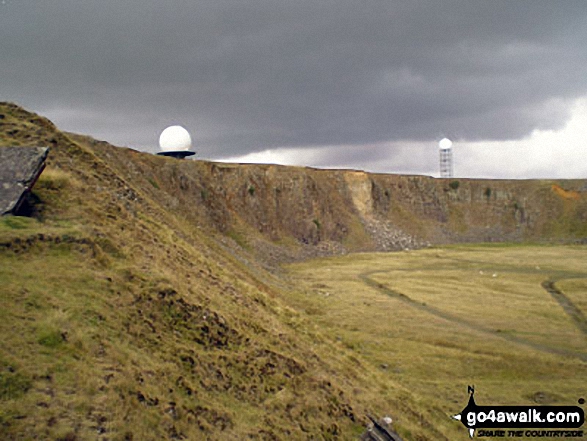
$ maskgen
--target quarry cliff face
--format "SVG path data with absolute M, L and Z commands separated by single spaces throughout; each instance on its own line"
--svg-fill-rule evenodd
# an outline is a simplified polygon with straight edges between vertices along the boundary
M 245 242 L 260 241 L 279 246 L 316 247 L 326 252 L 409 249 L 436 244 L 463 242 L 543 241 L 581 241 L 587 237 L 587 180 L 522 180 L 436 179 L 432 177 L 369 173 L 351 170 L 330 170 L 272 165 L 225 164 L 202 161 L 178 161 L 96 143 L 93 147 L 96 154 L 107 160 L 152 198 L 159 200 L 188 219 Z
M 13 106 L 10 111 L 16 116 L 3 120 L 15 143 L 38 143 L 43 139 L 59 150 L 65 136 L 102 161 L 95 164 L 96 174 L 102 173 L 103 169 L 115 174 L 129 195 L 129 211 L 137 200 L 148 198 L 201 227 L 231 237 L 242 245 L 261 245 L 274 249 L 313 249 L 325 253 L 350 251 L 395 250 L 458 242 L 543 241 L 584 241 L 587 236 L 587 180 L 509 180 L 437 179 L 431 177 L 387 174 L 375 174 L 351 170 L 330 170 L 272 165 L 230 164 L 167 158 L 118 147 L 83 136 L 61 133 L 48 120 Z M 60 153 L 48 162 L 65 169 L 72 168 L 75 154 L 68 160 Z

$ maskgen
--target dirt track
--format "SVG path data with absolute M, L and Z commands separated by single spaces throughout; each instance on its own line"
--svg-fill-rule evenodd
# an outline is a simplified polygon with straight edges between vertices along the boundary
M 378 282 L 371 277 L 376 274 L 390 273 L 390 270 L 374 270 L 359 274 L 359 278 L 368 286 L 390 297 L 395 298 L 419 310 L 445 320 L 457 326 L 467 328 L 472 331 L 489 335 L 537 350 L 548 353 L 566 356 L 575 357 L 587 362 L 587 353 L 578 353 L 529 341 L 525 339 L 482 326 L 470 321 L 455 316 L 431 306 L 416 301 L 405 294 L 394 290 L 387 286 Z M 552 280 L 547 280 L 542 283 L 542 287 L 551 295 L 569 316 L 577 327 L 587 336 L 587 320 L 583 314 L 562 291 L 556 288 Z M 576 278 L 579 276 L 560 276 L 557 280 Z M 424 268 L 416 269 L 401 269 L 401 271 L 420 271 Z M 392 271 L 398 271 L 397 268 Z

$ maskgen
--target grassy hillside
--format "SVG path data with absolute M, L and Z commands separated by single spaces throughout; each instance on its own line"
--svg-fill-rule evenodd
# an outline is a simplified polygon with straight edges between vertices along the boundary
M 235 256 L 236 243 L 215 235 L 208 225 L 188 221 L 179 208 L 176 213 L 154 198 L 141 182 L 118 173 L 115 166 L 97 156 L 89 147 L 56 130 L 51 123 L 14 106 L 4 104 L 0 145 L 32 144 L 51 145 L 49 164 L 35 188 L 34 218 L 7 217 L 0 221 L 0 287 L 2 340 L 0 344 L 0 439 L 101 439 L 105 440 L 182 439 L 353 439 L 365 424 L 367 410 L 377 414 L 389 411 L 377 392 L 385 385 L 377 372 L 363 369 L 349 354 L 332 350 L 331 341 L 309 326 L 301 315 L 277 298 L 284 284 L 243 254 Z M 140 155 L 157 164 L 168 164 L 167 159 Z M 131 158 L 139 153 L 125 151 Z
M 330 274 L 322 262 L 285 274 L 279 263 L 321 255 L 364 250 L 414 248 L 436 238 L 438 242 L 487 238 L 581 240 L 585 235 L 586 199 L 583 181 L 506 183 L 463 180 L 456 189 L 443 181 L 422 177 L 370 175 L 361 172 L 331 171 L 271 166 L 242 166 L 195 161 L 179 161 L 115 147 L 84 136 L 60 132 L 51 122 L 6 102 L 0 105 L 0 145 L 49 145 L 49 164 L 36 185 L 29 216 L 1 218 L 0 224 L 0 439 L 108 440 L 213 439 L 356 439 L 368 421 L 367 416 L 393 415 L 398 432 L 408 441 L 453 440 L 459 431 L 446 416 L 446 399 L 433 400 L 416 384 L 430 373 L 430 360 L 446 359 L 449 335 L 430 341 L 430 329 L 418 330 L 411 318 L 416 312 L 426 319 L 428 310 L 410 310 L 411 304 L 387 305 L 386 321 L 405 325 L 390 331 L 370 305 L 388 294 L 372 284 L 391 285 L 385 272 L 370 275 L 370 283 L 355 270 L 364 263 L 356 254 L 332 266 L 340 270 Z M 544 357 L 565 357 L 561 368 L 584 369 L 575 354 L 584 351 L 580 338 L 561 333 L 564 353 L 551 353 Z M 535 348 L 554 344 L 543 335 L 519 336 L 520 330 L 480 320 L 482 326 L 498 327 L 512 341 L 523 338 L 529 361 Z M 581 278 L 557 280 L 579 308 L 583 303 Z M 537 310 L 554 330 L 562 329 L 559 317 L 542 306 Z M 463 384 L 454 382 L 454 403 L 460 411 Z M 324 280 L 302 287 L 317 276 L 309 270 L 315 265 Z M 413 300 L 441 310 L 430 297 Z M 492 357 L 509 357 L 511 350 L 496 350 Z M 396 362 L 382 356 L 385 351 L 399 359 L 395 376 Z M 435 388 L 448 386 L 448 373 Z M 378 345 L 378 351 L 365 351 L 372 343 Z M 336 295 L 325 287 L 336 283 Z M 465 283 L 457 273 L 454 284 Z M 429 284 L 439 276 L 431 271 Z M 456 358 L 464 362 L 466 351 Z
M 0 323 L 2 334 L 2 430 L 5 438 L 91 439 L 96 433 L 110 439 L 196 439 L 297 437 L 305 432 L 324 435 L 356 432 L 361 418 L 345 394 L 355 380 L 345 379 L 344 373 L 330 374 L 349 363 L 309 348 L 325 346 L 325 340 L 308 332 L 296 313 L 271 300 L 272 291 L 229 264 L 219 265 L 218 259 L 197 259 L 197 253 L 186 253 L 183 266 L 179 255 L 175 269 L 136 266 L 123 250 L 70 229 L 49 229 L 33 223 L 10 234 L 12 240 L 3 242 L 0 270 L 3 306 Z M 14 219 L 3 223 L 2 228 L 14 228 Z

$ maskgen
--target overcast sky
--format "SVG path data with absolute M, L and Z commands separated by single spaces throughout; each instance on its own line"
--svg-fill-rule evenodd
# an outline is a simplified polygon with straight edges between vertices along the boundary
M 454 142 L 455 176 L 521 178 L 542 177 L 587 178 L 587 0 L 519 0 L 397 0 L 157 0 L 0 0 L 0 100 L 12 101 L 53 120 L 61 129 L 86 134 L 118 145 L 156 152 L 159 133 L 169 124 L 181 124 L 190 131 L 199 158 L 367 169 L 382 172 L 438 175 L 438 140 L 448 135 Z

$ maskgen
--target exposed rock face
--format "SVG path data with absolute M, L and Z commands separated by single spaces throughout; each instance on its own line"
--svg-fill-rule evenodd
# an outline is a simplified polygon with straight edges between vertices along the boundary
M 157 188 L 147 183 L 140 185 L 155 198 L 166 198 L 167 205 L 191 220 L 229 234 L 236 233 L 246 242 L 259 241 L 281 245 L 296 244 L 319 255 L 331 252 L 414 249 L 434 244 L 462 242 L 539 241 L 580 241 L 587 236 L 587 193 L 584 180 L 545 181 L 541 180 L 503 180 L 439 179 L 422 176 L 372 174 L 348 170 L 329 170 L 271 165 L 240 165 L 193 161 L 174 161 L 105 146 L 95 152 L 115 160 L 122 174 L 129 174 L 134 167 L 136 176 L 148 176 L 157 181 Z
M 75 170 L 75 161 L 82 157 L 92 161 L 94 173 L 105 180 L 115 179 L 120 190 L 116 196 L 126 200 L 129 214 L 148 197 L 190 222 L 203 228 L 219 232 L 240 244 L 273 256 L 278 260 L 353 251 L 382 251 L 418 248 L 432 244 L 460 242 L 537 241 L 585 241 L 587 237 L 587 184 L 585 180 L 507 180 L 437 179 L 433 177 L 369 173 L 351 170 L 322 170 L 304 167 L 288 167 L 273 165 L 240 165 L 187 160 L 182 161 L 116 147 L 87 137 L 59 132 L 51 122 L 11 105 L 5 105 L 6 119 L 2 122 L 8 141 L 23 144 L 36 141 L 54 146 L 55 154 L 48 160 L 54 167 Z M 86 190 L 100 192 L 100 187 Z
M 15 214 L 18 210 L 26 196 L 43 170 L 48 152 L 48 148 L 44 147 L 0 147 L 0 216 L 8 214 Z

